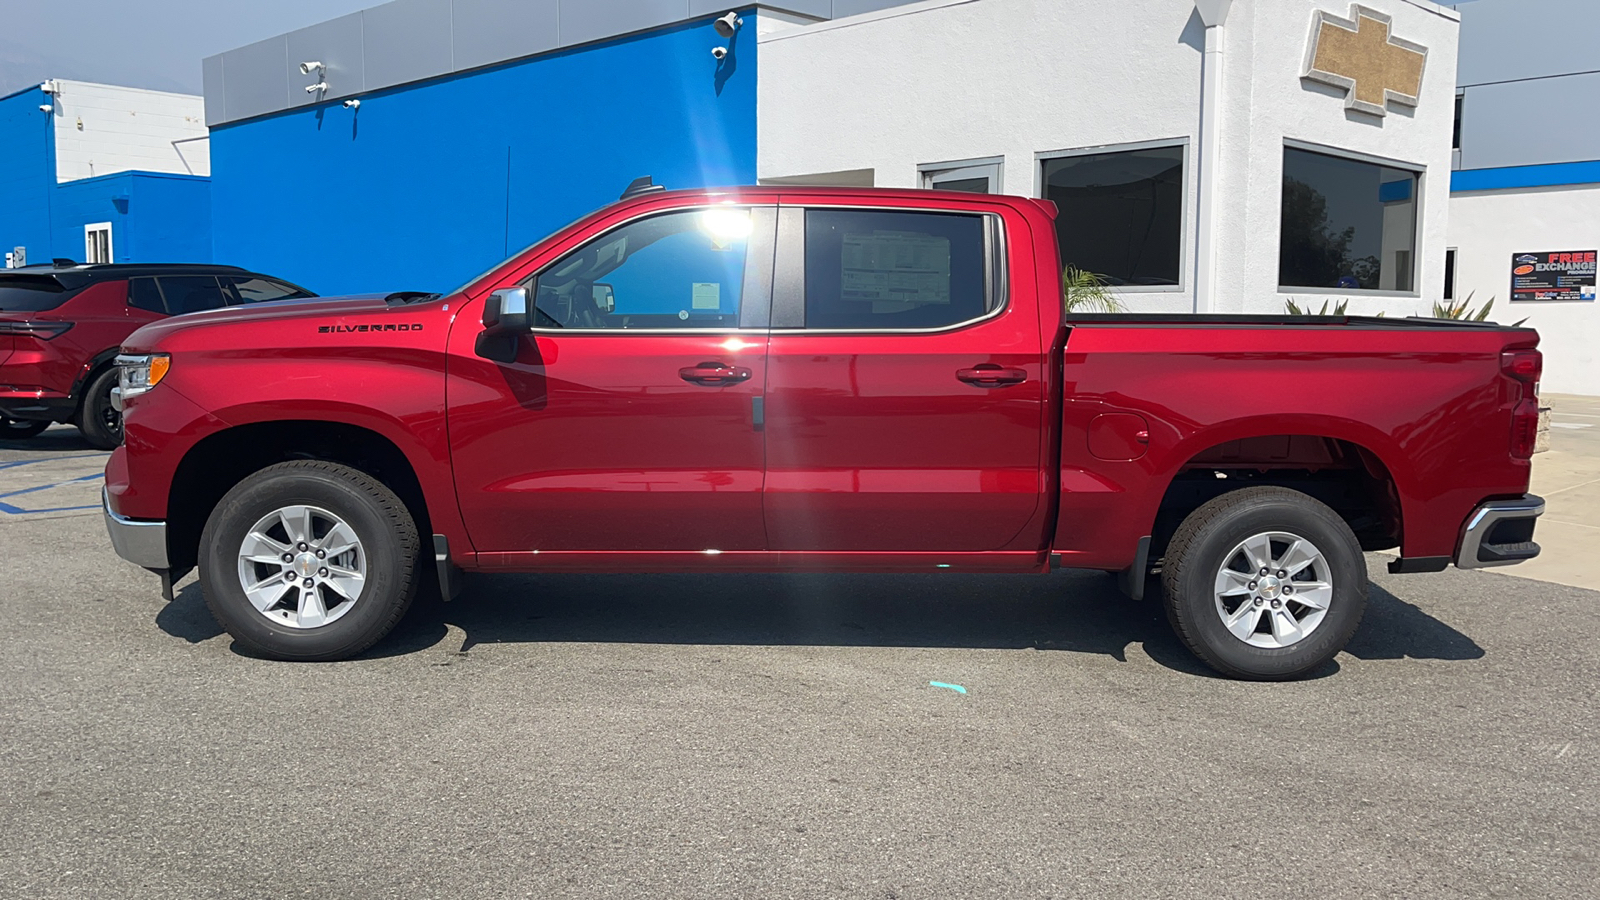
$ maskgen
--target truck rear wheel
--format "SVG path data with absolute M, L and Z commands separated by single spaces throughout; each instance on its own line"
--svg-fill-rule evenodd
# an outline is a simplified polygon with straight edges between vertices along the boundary
M 419 539 L 409 510 L 389 488 L 356 468 L 324 461 L 293 461 L 270 466 L 243 480 L 225 495 L 207 520 L 201 539 L 199 573 L 206 604 L 216 619 L 243 647 L 259 655 L 282 660 L 319 661 L 344 659 L 358 654 L 386 635 L 405 613 L 415 594 Z
M 1307 674 L 1332 659 L 1348 643 L 1360 624 L 1367 600 L 1366 567 L 1359 544 L 1349 526 L 1330 508 L 1304 493 L 1278 487 L 1253 487 L 1232 492 L 1203 504 L 1182 522 L 1167 548 L 1162 578 L 1168 617 L 1179 638 L 1205 663 L 1225 675 L 1252 680 L 1288 680 Z

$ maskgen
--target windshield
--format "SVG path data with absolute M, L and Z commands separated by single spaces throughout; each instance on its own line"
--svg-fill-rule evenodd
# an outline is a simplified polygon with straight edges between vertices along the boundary
M 549 238 L 547 236 L 537 240 L 511 255 L 494 263 L 456 287 L 452 290 L 436 296 L 451 296 L 463 292 L 472 285 L 490 274 L 510 260 L 521 256 Z M 591 213 L 575 219 L 566 226 L 553 232 L 552 235 L 561 233 L 595 214 Z
M 23 275 L 0 273 L 0 311 L 43 311 L 55 309 L 77 292 L 68 289 L 52 276 L 40 275 Z

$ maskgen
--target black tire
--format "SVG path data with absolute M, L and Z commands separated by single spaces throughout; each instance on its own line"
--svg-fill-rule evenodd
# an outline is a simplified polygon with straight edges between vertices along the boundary
M 110 450 L 121 444 L 123 435 L 121 414 L 111 405 L 111 389 L 117 385 L 118 373 L 117 367 L 109 367 L 95 376 L 87 383 L 74 423 L 88 443 L 95 449 Z
M 412 515 L 399 498 L 385 485 L 361 471 L 337 463 L 306 460 L 276 464 L 252 474 L 229 491 L 212 512 L 201 535 L 199 573 L 206 604 L 220 625 L 244 648 L 260 656 L 287 661 L 328 661 L 352 658 L 385 636 L 404 615 L 416 592 L 420 541 Z M 366 582 L 346 613 L 325 625 L 304 629 L 281 623 L 257 610 L 239 580 L 240 547 L 252 527 L 275 510 L 294 505 L 315 506 L 339 516 L 356 533 L 366 557 Z
M 34 437 L 46 430 L 52 423 L 45 421 L 15 420 L 4 418 L 0 418 L 0 440 L 22 440 Z
M 1366 606 L 1368 591 L 1365 561 L 1358 541 L 1346 522 L 1327 506 L 1303 493 L 1279 487 L 1253 487 L 1231 492 L 1202 505 L 1182 522 L 1167 547 L 1162 577 L 1167 616 L 1179 638 L 1199 659 L 1222 674 L 1248 680 L 1290 680 L 1311 672 L 1335 657 L 1356 633 Z M 1331 596 L 1321 620 L 1296 642 L 1274 647 L 1253 646 L 1231 632 L 1219 612 L 1216 585 L 1231 554 L 1244 540 L 1271 531 L 1307 538 L 1321 553 L 1332 580 Z M 1261 627 L 1270 631 L 1270 612 Z

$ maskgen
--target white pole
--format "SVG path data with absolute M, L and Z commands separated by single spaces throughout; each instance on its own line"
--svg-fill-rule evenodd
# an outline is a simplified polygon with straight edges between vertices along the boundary
M 1218 229 L 1219 205 L 1216 198 L 1221 140 L 1220 131 L 1220 115 L 1223 63 L 1223 27 L 1233 0 L 1196 0 L 1196 7 L 1205 26 L 1198 164 L 1197 231 L 1194 306 L 1197 313 L 1212 313 L 1216 307 L 1216 234 Z

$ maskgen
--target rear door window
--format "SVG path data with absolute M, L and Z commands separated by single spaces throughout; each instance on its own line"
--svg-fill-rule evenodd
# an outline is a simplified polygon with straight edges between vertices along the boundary
M 129 280 L 129 295 L 128 302 L 130 306 L 154 313 L 165 315 L 166 310 L 161 293 L 155 278 L 151 277 L 138 277 Z
M 805 213 L 805 328 L 835 330 L 934 329 L 979 319 L 994 309 L 995 299 L 991 290 L 985 221 L 982 215 L 933 213 L 916 211 L 811 209 Z
M 231 303 L 240 304 L 309 298 L 315 296 L 309 292 L 285 283 L 258 276 L 224 276 L 222 280 L 229 288 Z
M 171 314 L 176 315 L 220 308 L 227 304 L 226 297 L 216 277 L 209 275 L 181 275 L 159 277 L 160 288 L 165 298 L 167 309 Z

